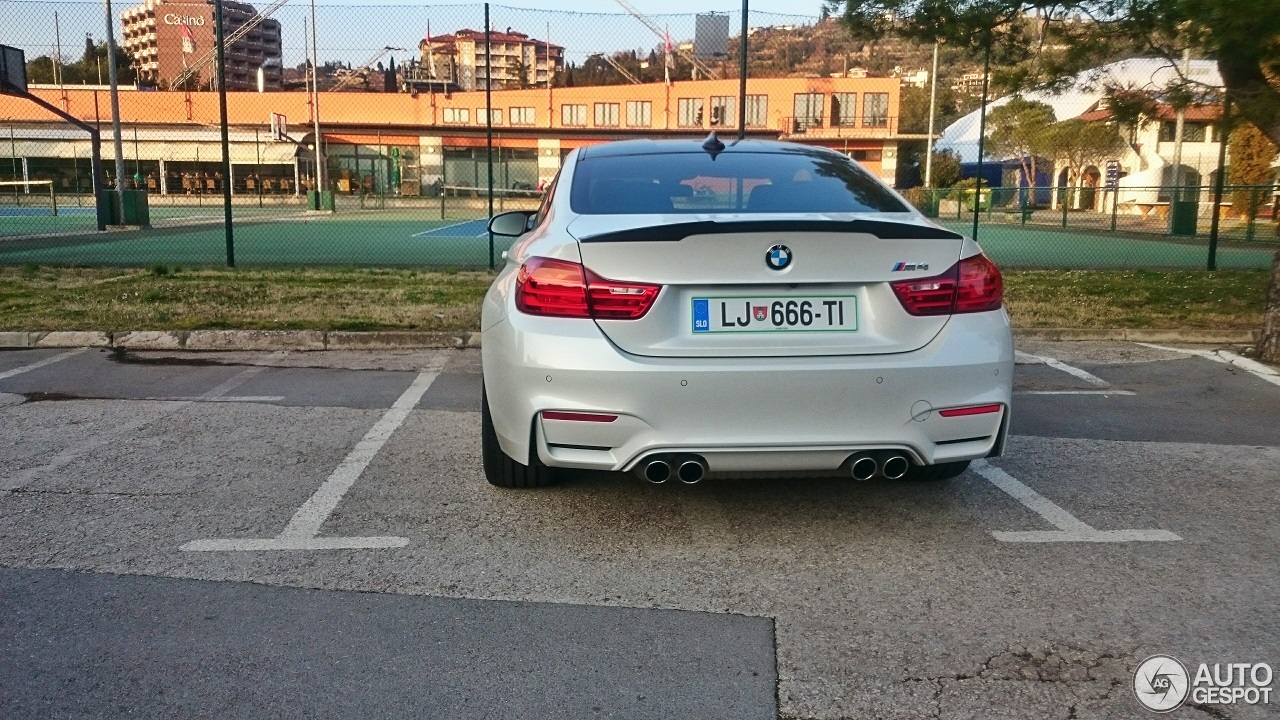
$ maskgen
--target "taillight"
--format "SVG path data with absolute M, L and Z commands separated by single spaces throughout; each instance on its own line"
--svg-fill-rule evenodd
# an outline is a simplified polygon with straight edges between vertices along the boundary
M 535 257 L 523 264 L 517 275 L 515 300 L 517 308 L 526 314 L 559 317 L 590 317 L 586 299 L 586 288 L 581 264 L 547 258 Z
M 608 280 L 599 276 L 577 263 L 535 256 L 523 264 L 516 278 L 516 305 L 519 310 L 531 315 L 604 319 L 639 319 L 647 313 L 661 290 L 661 285 Z
M 995 310 L 1001 307 L 1003 290 L 1001 273 L 985 255 L 980 254 L 962 260 L 940 275 L 928 278 L 908 280 L 891 283 L 891 287 L 906 311 L 911 315 L 930 316 Z
M 957 290 L 955 313 L 981 312 L 998 309 L 1002 306 L 1003 288 L 1001 272 L 985 255 L 980 254 L 962 260 L 959 264 L 959 284 Z

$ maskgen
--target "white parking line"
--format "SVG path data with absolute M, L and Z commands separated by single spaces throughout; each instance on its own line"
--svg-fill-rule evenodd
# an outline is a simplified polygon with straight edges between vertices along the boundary
M 83 456 L 111 443 L 119 442 L 120 438 L 130 436 L 142 427 L 172 415 L 197 401 L 211 401 L 223 396 L 265 370 L 267 366 L 253 366 L 245 369 L 193 400 L 180 401 L 166 407 L 156 415 L 145 415 L 124 424 L 113 426 L 110 431 L 68 448 L 54 455 L 43 465 L 24 469 L 9 477 L 0 477 L 0 491 L 14 491 L 26 486 L 42 474 L 59 470 Z M 272 355 L 283 355 L 283 351 Z
M 1044 390 L 1042 391 L 1016 391 L 1014 395 L 1094 395 L 1109 396 L 1113 395 L 1126 396 L 1133 396 L 1137 394 L 1133 391 L 1117 390 Z
M 34 363 L 5 371 L 0 372 L 0 380 L 6 379 L 12 377 L 49 365 L 86 352 L 90 348 L 79 348 L 48 357 Z
M 179 548 L 185 551 L 241 551 L 399 548 L 408 544 L 408 537 L 317 537 L 321 527 L 382 447 L 406 419 L 437 377 L 438 373 L 423 371 L 369 431 L 321 486 L 294 515 L 280 535 L 274 538 L 230 539 L 209 539 L 190 541 Z
M 1046 543 L 1051 542 L 1147 542 L 1180 541 L 1180 537 L 1172 532 L 1161 530 L 1098 530 L 1079 520 L 1065 510 L 1000 469 L 982 460 L 976 460 L 971 465 L 972 470 L 1059 529 L 1054 531 L 993 531 L 992 535 L 1000 542 Z
M 148 397 L 144 400 L 152 401 L 195 402 L 247 403 L 262 403 L 279 402 L 286 396 L 237 396 L 203 397 L 198 396 L 186 397 Z
M 1067 373 L 1098 387 L 1110 387 L 1109 383 L 1083 369 L 1071 366 L 1053 358 L 1016 351 L 1015 355 L 1017 359 L 1036 361 Z
M 1222 350 L 1212 351 L 1171 347 L 1148 343 L 1139 342 L 1138 345 L 1151 348 L 1204 358 L 1216 362 L 1223 363 L 1239 367 L 1267 382 L 1280 386 L 1280 373 L 1268 366 L 1230 351 Z

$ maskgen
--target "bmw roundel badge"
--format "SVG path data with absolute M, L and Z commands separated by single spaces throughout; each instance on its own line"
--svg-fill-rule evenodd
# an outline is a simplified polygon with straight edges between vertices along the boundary
M 766 263 L 770 269 L 781 271 L 789 267 L 792 260 L 792 251 L 786 245 L 777 244 L 770 247 L 766 253 Z

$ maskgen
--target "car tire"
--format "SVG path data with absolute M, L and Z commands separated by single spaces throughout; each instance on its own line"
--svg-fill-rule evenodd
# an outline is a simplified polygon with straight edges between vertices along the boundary
M 528 465 L 521 464 L 507 455 L 500 446 L 492 421 L 486 395 L 482 388 L 482 460 L 484 473 L 488 482 L 494 486 L 511 489 L 544 487 L 553 483 L 555 478 L 552 469 L 543 465 L 538 461 L 535 446 L 531 441 L 530 448 L 532 462 Z
M 913 482 L 940 482 L 949 480 L 961 474 L 968 468 L 970 461 L 962 461 L 922 466 L 912 465 L 904 477 L 905 480 Z

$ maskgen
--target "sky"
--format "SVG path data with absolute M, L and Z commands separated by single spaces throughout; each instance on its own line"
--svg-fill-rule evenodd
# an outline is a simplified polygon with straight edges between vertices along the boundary
M 428 22 L 435 36 L 463 28 L 483 30 L 483 7 L 481 3 L 441 3 L 424 0 L 316 0 L 320 62 L 336 60 L 358 66 L 386 46 L 405 49 L 394 53 L 399 64 L 417 56 L 416 44 L 424 36 Z M 500 31 L 509 27 L 541 39 L 550 34 L 553 43 L 565 46 L 568 61 L 580 64 L 590 53 L 634 49 L 647 52 L 663 42 L 612 0 L 502 0 L 491 5 L 491 26 Z M 28 59 L 54 53 L 54 11 L 58 12 L 63 58 L 72 62 L 81 55 L 86 32 L 101 40 L 105 35 L 102 4 L 91 0 L 1 0 L 0 5 L 0 42 L 25 49 Z M 673 42 L 692 38 L 695 12 L 730 12 L 734 35 L 739 24 L 740 0 L 628 0 L 658 26 L 669 29 Z M 750 0 L 751 25 L 807 24 L 817 19 L 821 0 Z M 296 66 L 304 58 L 304 28 L 309 21 L 309 3 L 305 0 L 291 0 L 271 16 L 282 22 L 285 65 Z M 113 0 L 115 14 L 136 3 Z M 272 0 L 250 0 L 261 10 Z

